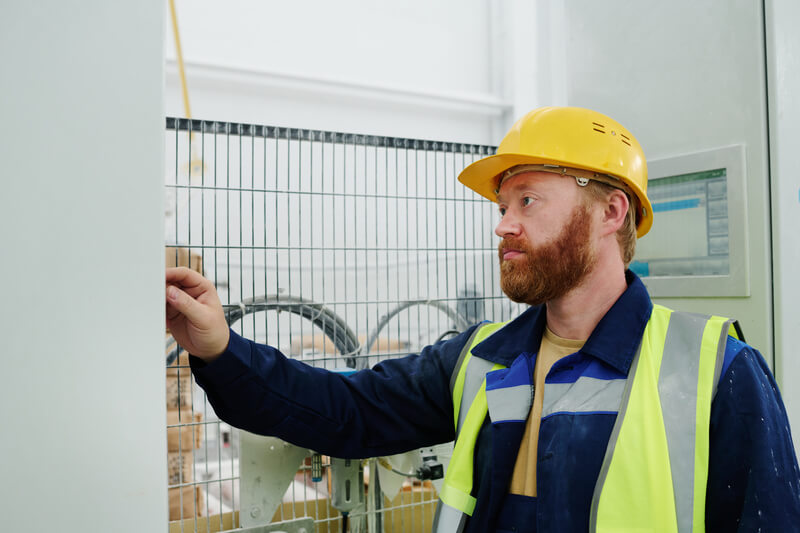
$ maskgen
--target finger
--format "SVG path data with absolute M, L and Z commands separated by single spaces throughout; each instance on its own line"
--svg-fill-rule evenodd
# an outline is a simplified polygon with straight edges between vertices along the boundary
M 209 280 L 198 273 L 185 267 L 166 269 L 165 278 L 168 285 L 172 284 L 178 287 L 192 297 L 202 302 L 201 298 L 204 294 L 212 298 L 217 294 L 214 286 Z
M 168 303 L 166 305 L 166 317 L 168 321 L 171 321 L 180 316 L 181 316 L 182 313 L 177 309 L 173 306 Z
M 171 285 L 166 288 L 166 295 L 167 303 L 179 314 L 186 316 L 188 320 L 195 324 L 196 326 L 200 326 L 204 320 L 207 313 L 203 305 L 198 302 L 182 290 L 177 287 Z M 178 315 L 174 314 L 170 321 Z
M 176 338 L 181 337 L 181 341 L 183 341 L 186 334 L 185 328 L 183 323 L 177 320 L 173 320 L 167 319 L 165 322 L 166 327 L 168 332 L 172 334 Z
M 166 269 L 165 273 L 166 283 L 169 284 L 178 285 L 182 287 L 196 287 L 204 283 L 206 280 L 202 275 L 186 267 L 172 267 Z

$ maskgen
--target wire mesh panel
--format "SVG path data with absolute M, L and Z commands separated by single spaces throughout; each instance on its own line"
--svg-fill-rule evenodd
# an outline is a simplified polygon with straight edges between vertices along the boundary
M 166 229 L 167 265 L 190 265 L 215 283 L 231 326 L 242 336 L 280 348 L 287 356 L 333 370 L 365 368 L 387 358 L 399 357 L 457 333 L 482 319 L 504 320 L 521 311 L 500 293 L 493 225 L 496 221 L 493 205 L 456 182 L 456 175 L 472 161 L 494 152 L 494 147 L 274 127 L 167 118 Z M 170 483 L 172 529 L 190 531 L 216 531 L 238 527 L 240 502 L 238 441 L 236 430 L 219 421 L 202 392 L 192 381 L 187 358 L 167 335 L 169 421 Z M 400 531 L 429 531 L 436 494 L 436 485 L 407 478 L 396 493 L 374 497 L 362 512 L 371 519 L 360 521 L 351 513 L 351 530 Z M 309 463 L 298 471 L 274 517 L 277 521 L 312 515 L 319 532 L 341 530 L 341 517 L 330 504 L 330 481 L 311 482 Z M 366 472 L 365 483 L 377 486 L 376 476 Z

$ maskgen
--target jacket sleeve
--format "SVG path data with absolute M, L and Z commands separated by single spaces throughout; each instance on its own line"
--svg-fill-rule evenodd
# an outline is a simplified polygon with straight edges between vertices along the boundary
M 709 467 L 706 512 L 706 528 L 708 532 L 800 531 L 800 474 L 785 409 L 778 388 L 770 371 L 760 353 L 749 346 L 729 337 L 726 360 L 731 360 L 723 369 L 716 396 L 712 404 Z
M 276 436 L 294 444 L 340 458 L 362 458 L 393 454 L 454 439 L 453 407 L 449 385 L 450 377 L 462 349 L 474 327 L 456 337 L 425 348 L 421 353 L 384 361 L 371 368 L 346 376 L 290 359 L 274 348 L 247 340 L 232 331 L 228 350 L 215 361 L 206 365 L 199 358 L 189 357 L 197 383 L 206 391 L 209 401 L 220 418 L 234 426 L 258 434 Z

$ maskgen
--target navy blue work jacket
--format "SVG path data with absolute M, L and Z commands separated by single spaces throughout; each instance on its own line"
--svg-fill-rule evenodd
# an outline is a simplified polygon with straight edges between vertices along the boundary
M 386 361 L 346 377 L 287 358 L 274 348 L 251 342 L 232 332 L 228 350 L 208 366 L 191 356 L 193 373 L 220 418 L 232 425 L 255 433 L 274 436 L 337 458 L 361 458 L 382 456 L 454 440 L 453 408 L 449 382 L 458 357 L 474 327 L 456 337 L 422 349 L 421 353 Z M 753 531 L 800 531 L 800 476 L 783 403 L 773 378 L 762 356 L 751 347 L 730 337 L 718 389 L 712 405 L 706 523 L 708 532 Z M 537 470 L 538 498 L 508 495 L 508 488 L 525 426 L 524 422 L 485 423 L 476 443 L 475 486 L 479 487 L 476 508 L 467 526 L 467 532 L 510 531 L 587 532 L 593 491 L 617 414 L 557 412 L 541 420 Z M 590 367 L 595 378 L 599 363 L 608 379 L 626 377 L 653 307 L 643 283 L 629 270 L 627 290 L 601 320 L 581 350 L 558 361 L 547 374 L 546 383 L 573 383 Z M 532 370 L 545 324 L 545 308 L 533 306 L 473 350 L 474 355 L 508 366 L 519 357 L 527 357 Z

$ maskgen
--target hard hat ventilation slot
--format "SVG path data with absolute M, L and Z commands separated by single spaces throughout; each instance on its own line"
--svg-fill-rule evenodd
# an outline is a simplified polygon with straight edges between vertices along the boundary
M 621 133 L 620 132 L 621 140 L 622 142 L 629 146 L 631 146 L 629 137 Z
M 593 130 L 598 132 L 601 133 L 606 133 L 604 129 L 605 129 L 605 125 L 596 122 L 592 122 L 593 128 Z

